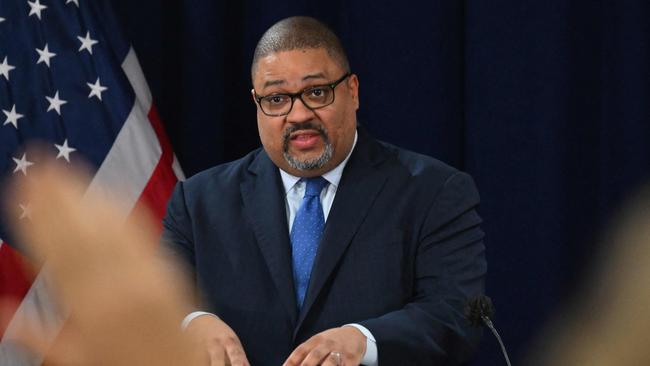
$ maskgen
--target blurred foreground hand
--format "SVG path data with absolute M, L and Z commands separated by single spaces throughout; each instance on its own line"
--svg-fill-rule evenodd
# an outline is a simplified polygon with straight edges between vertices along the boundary
M 636 365 L 650 365 L 650 247 L 650 186 L 628 204 L 611 232 L 599 254 L 597 270 L 594 276 L 583 291 L 576 294 L 572 307 L 565 311 L 542 335 L 529 364 L 540 365 L 578 365 L 601 366 Z M 586 253 L 591 256 L 597 253 Z
M 189 342 L 183 336 L 179 325 L 190 307 L 183 301 L 190 298 L 181 279 L 173 274 L 172 267 L 159 258 L 157 251 L 157 238 L 150 220 L 144 212 L 133 212 L 126 221 L 115 203 L 98 196 L 84 195 L 89 179 L 82 173 L 59 166 L 54 162 L 40 164 L 32 169 L 28 178 L 21 177 L 7 194 L 17 195 L 20 202 L 29 202 L 31 206 L 31 220 L 14 220 L 12 226 L 18 240 L 35 256 L 44 262 L 52 281 L 54 294 L 69 315 L 65 328 L 52 348 L 36 334 L 27 329 L 19 330 L 19 341 L 35 351 L 47 355 L 46 364 L 79 365 L 190 365 L 197 364 Z M 8 216 L 18 218 L 19 214 L 10 211 Z

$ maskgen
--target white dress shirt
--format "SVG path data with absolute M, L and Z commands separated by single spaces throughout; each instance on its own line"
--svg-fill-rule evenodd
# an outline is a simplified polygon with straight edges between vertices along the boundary
M 302 178 L 290 174 L 280 169 L 279 169 L 286 195 L 285 199 L 288 227 L 290 232 L 297 212 L 302 202 L 305 192 L 306 184 L 300 180 Z M 325 221 L 326 222 L 336 194 L 337 189 L 341 179 L 343 171 L 356 145 L 358 136 L 355 131 L 353 146 L 347 156 L 339 165 L 321 176 L 330 183 L 321 191 L 320 197 Z M 361 365 L 374 366 L 378 365 L 376 340 L 368 329 L 358 324 L 347 324 L 343 326 L 355 327 L 366 336 L 366 351 L 361 361 Z M 215 315 L 207 312 L 195 311 L 186 316 L 182 323 L 182 328 L 185 329 L 191 320 L 199 316 L 208 315 L 217 317 Z

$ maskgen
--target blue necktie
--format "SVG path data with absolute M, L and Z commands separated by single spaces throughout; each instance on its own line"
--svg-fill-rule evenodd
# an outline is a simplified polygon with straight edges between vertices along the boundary
M 293 270 L 296 298 L 299 310 L 302 306 L 309 283 L 310 276 L 312 268 L 325 223 L 323 209 L 320 200 L 320 194 L 322 190 L 328 183 L 324 178 L 320 177 L 302 179 L 306 182 L 305 195 L 294 220 L 290 235 L 292 246 L 292 254 Z

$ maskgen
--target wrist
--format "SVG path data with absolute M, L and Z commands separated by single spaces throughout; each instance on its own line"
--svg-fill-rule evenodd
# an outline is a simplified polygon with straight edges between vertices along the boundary
M 364 336 L 364 350 L 360 364 L 365 365 L 377 365 L 378 357 L 378 350 L 375 338 L 369 330 L 363 326 L 355 323 L 351 323 L 343 326 L 344 327 L 354 328 L 360 333 Z

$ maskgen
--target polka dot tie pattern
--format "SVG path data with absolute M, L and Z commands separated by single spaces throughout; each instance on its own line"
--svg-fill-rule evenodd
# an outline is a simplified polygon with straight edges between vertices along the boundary
M 292 259 L 295 291 L 298 308 L 299 310 L 302 306 L 309 283 L 312 268 L 324 227 L 325 222 L 320 197 L 321 192 L 328 183 L 324 178 L 320 177 L 302 179 L 306 184 L 305 194 L 302 202 L 296 214 L 291 231 L 290 236 L 292 247 Z

